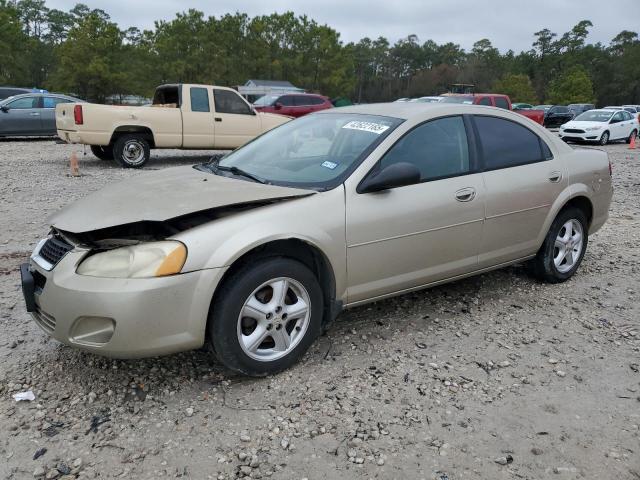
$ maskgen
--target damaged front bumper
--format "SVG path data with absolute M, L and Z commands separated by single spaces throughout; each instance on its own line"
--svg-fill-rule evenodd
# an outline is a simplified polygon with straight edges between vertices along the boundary
M 80 249 L 68 251 L 58 263 L 49 270 L 35 259 L 38 249 L 28 263 L 21 266 L 22 285 L 26 303 L 36 322 L 44 331 L 62 343 L 106 356 L 118 358 L 137 358 L 168 354 L 201 347 L 204 343 L 207 319 L 213 294 L 226 269 L 214 268 L 155 278 L 102 278 L 78 275 L 75 270 L 88 251 Z

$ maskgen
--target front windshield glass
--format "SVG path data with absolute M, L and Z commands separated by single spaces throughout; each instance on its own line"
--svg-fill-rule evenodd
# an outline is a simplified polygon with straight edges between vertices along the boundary
M 610 111 L 602 111 L 592 110 L 583 113 L 574 119 L 576 121 L 582 121 L 603 122 L 608 122 L 614 112 Z
M 236 168 L 272 184 L 323 189 L 333 188 L 344 180 L 366 155 L 400 124 L 403 120 L 390 117 L 370 115 L 341 113 L 329 113 L 306 116 L 287 123 L 266 133 L 220 160 L 218 165 L 225 169 Z
M 445 103 L 470 104 L 473 104 L 474 100 L 475 99 L 471 96 L 464 96 L 460 95 L 458 96 L 447 96 L 440 102 Z
M 257 99 L 253 104 L 256 106 L 269 106 L 273 104 L 279 97 L 280 96 L 274 95 L 265 95 Z

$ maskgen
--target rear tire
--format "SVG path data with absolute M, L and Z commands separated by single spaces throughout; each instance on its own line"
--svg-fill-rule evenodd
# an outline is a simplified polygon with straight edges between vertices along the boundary
M 95 145 L 91 145 L 90 148 L 94 156 L 101 160 L 113 160 L 114 158 L 113 145 L 105 146 Z
M 608 144 L 609 142 L 610 136 L 609 132 L 604 132 L 601 137 L 599 141 L 600 146 L 604 146 Z
M 571 207 L 561 211 L 553 222 L 543 244 L 535 258 L 531 260 L 529 266 L 533 275 L 540 280 L 550 283 L 561 283 L 572 277 L 578 268 L 585 254 L 588 243 L 588 222 L 586 216 L 582 210 Z
M 633 130 L 628 138 L 627 137 L 626 143 L 629 144 L 633 141 L 631 140 L 637 136 L 637 131 L 635 130 Z
M 150 157 L 150 146 L 148 141 L 142 136 L 133 134 L 121 135 L 115 142 L 113 147 L 114 157 L 123 168 L 141 168 L 146 164 Z
M 230 276 L 216 294 L 209 316 L 209 337 L 218 360 L 229 369 L 251 376 L 263 376 L 276 373 L 292 366 L 300 359 L 321 332 L 323 313 L 323 297 L 321 288 L 315 275 L 303 264 L 295 260 L 283 257 L 271 257 L 249 263 Z

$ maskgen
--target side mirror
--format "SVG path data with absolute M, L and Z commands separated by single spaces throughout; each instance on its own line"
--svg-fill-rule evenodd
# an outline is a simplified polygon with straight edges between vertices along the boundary
M 416 166 L 410 163 L 401 162 L 387 166 L 376 174 L 366 177 L 360 184 L 357 189 L 357 193 L 365 193 L 376 192 L 419 183 L 421 176 L 420 172 Z
M 9 111 L 9 108 L 10 107 L 2 105 L 4 106 L 0 106 L 0 110 L 5 113 Z
M 278 110 L 282 109 L 283 105 L 279 102 L 278 102 L 276 103 L 275 104 L 275 109 Z

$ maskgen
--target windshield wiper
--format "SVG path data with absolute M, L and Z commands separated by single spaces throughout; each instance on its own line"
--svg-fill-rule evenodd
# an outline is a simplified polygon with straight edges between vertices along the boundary
M 265 184 L 268 182 L 265 179 L 261 178 L 243 170 L 236 166 L 223 166 L 215 164 L 210 167 L 215 171 L 227 171 L 235 175 L 242 176 L 250 179 L 258 183 Z
M 223 155 L 216 155 L 212 157 L 210 162 L 199 165 L 194 168 L 202 171 L 206 170 L 212 173 L 217 174 L 218 171 L 226 171 L 231 173 L 235 175 L 242 176 L 258 183 L 265 184 L 270 183 L 267 180 L 247 172 L 240 168 L 235 166 L 223 166 L 219 165 L 220 160 L 222 159 Z

